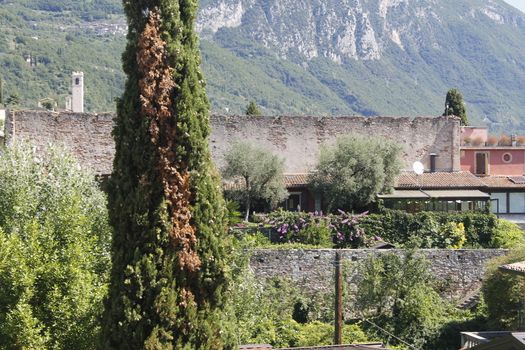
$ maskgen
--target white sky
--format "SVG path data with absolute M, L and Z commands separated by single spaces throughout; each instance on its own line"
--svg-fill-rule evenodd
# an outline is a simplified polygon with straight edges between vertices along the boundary
M 503 0 L 515 7 L 519 9 L 523 12 L 525 13 L 525 0 Z

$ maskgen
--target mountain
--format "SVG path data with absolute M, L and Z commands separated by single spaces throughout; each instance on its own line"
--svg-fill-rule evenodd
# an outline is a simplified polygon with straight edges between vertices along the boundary
M 493 129 L 511 132 L 525 129 L 525 45 L 525 15 L 501 0 L 201 0 L 197 29 L 200 33 L 203 65 L 213 110 L 220 113 L 241 113 L 250 100 L 255 100 L 266 114 L 310 114 L 333 115 L 341 114 L 380 115 L 436 115 L 443 112 L 446 91 L 454 86 L 463 93 L 471 121 L 490 124 Z M 0 0 L 0 74 L 4 77 L 6 93 L 17 88 L 25 105 L 34 106 L 38 98 L 50 97 L 60 100 L 67 94 L 70 70 L 86 71 L 87 109 L 100 111 L 113 109 L 113 98 L 120 95 L 124 79 L 120 69 L 120 53 L 124 47 L 125 23 L 119 0 L 66 1 L 26 0 L 13 1 Z M 31 64 L 26 62 L 28 55 L 32 55 Z

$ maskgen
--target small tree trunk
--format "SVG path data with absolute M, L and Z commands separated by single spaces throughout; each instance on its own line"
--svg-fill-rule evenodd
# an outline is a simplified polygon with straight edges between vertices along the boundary
M 252 197 L 248 196 L 246 202 L 246 208 L 245 221 L 248 222 L 249 218 L 251 202 L 251 198 Z

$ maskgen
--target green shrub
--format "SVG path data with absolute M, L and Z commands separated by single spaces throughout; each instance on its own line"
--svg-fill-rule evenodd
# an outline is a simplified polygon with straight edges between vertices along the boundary
M 358 283 L 358 287 L 355 307 L 358 314 L 362 317 L 371 321 L 419 349 L 433 349 L 429 345 L 439 334 L 441 326 L 445 323 L 450 314 L 448 304 L 441 299 L 435 288 L 434 279 L 428 270 L 428 261 L 419 255 L 413 250 L 408 250 L 404 256 L 388 253 L 370 257 L 362 262 L 359 269 L 359 275 L 361 279 Z M 385 333 L 378 332 L 377 335 L 387 340 Z M 372 331 L 378 331 L 374 327 Z M 394 343 L 399 343 L 394 339 Z
M 302 324 L 298 323 L 292 319 L 288 319 L 281 323 L 279 329 L 282 335 L 281 342 L 281 346 L 294 347 L 304 347 L 329 345 L 333 344 L 334 330 L 334 325 L 317 321 Z M 342 330 L 343 340 L 342 338 L 344 344 L 360 343 L 369 342 L 368 338 L 361 328 L 357 325 L 344 325 Z
M 248 257 L 245 250 L 241 248 L 235 248 L 232 269 L 234 279 L 229 291 L 230 311 L 236 321 L 236 328 L 237 344 L 258 343 L 270 344 L 275 347 L 287 347 L 331 344 L 333 337 L 333 325 L 327 323 L 333 320 L 333 293 L 325 293 L 307 294 L 293 285 L 289 280 L 282 278 L 270 278 L 266 280 L 256 278 L 247 265 Z M 343 329 L 343 338 L 345 342 L 365 342 L 369 340 L 358 325 L 345 325 Z
M 332 214 L 324 217 L 310 213 L 278 210 L 269 214 L 262 220 L 274 233 L 274 242 L 307 244 L 326 247 L 347 248 L 359 248 L 372 246 L 376 241 L 381 240 L 395 244 L 423 248 L 452 248 L 457 249 L 465 247 L 474 248 L 497 248 L 511 246 L 520 240 L 522 234 L 519 228 L 509 223 L 499 221 L 495 215 L 491 214 L 467 212 L 461 213 L 425 212 L 412 213 L 396 210 L 386 210 L 378 214 L 356 214 L 339 211 L 338 215 Z
M 320 221 L 314 222 L 298 231 L 290 237 L 291 241 L 320 246 L 328 247 L 332 247 L 332 232 L 326 220 L 318 220 Z
M 109 255 L 110 231 L 108 226 L 105 196 L 98 188 L 93 176 L 82 172 L 71 156 L 58 149 L 48 149 L 46 156 L 37 156 L 26 146 L 16 146 L 4 150 L 0 159 L 0 349 L 92 349 L 100 329 L 98 319 L 102 311 L 102 300 L 106 293 L 110 260 Z
M 341 211 L 339 215 L 320 216 L 315 213 L 295 212 L 290 212 L 282 210 L 278 210 L 269 214 L 263 221 L 267 225 L 277 234 L 276 241 L 280 243 L 297 243 L 328 247 L 336 247 L 343 248 L 347 247 L 356 248 L 366 246 L 373 240 L 366 236 L 364 231 L 360 228 L 359 223 L 364 214 L 358 215 Z
M 385 210 L 381 213 L 364 216 L 360 221 L 359 225 L 365 232 L 366 236 L 380 236 L 383 240 L 393 243 L 404 244 L 417 238 L 421 244 L 421 248 L 450 247 L 466 246 L 472 248 L 486 248 L 499 247 L 494 245 L 493 237 L 495 236 L 498 223 L 497 216 L 490 214 L 473 212 L 457 213 L 431 212 L 408 213 L 400 210 Z M 465 240 L 459 226 L 454 227 L 449 223 L 463 224 Z M 447 235 L 457 235 L 454 239 Z M 451 240 L 449 245 L 447 240 Z M 459 244 L 463 241 L 463 245 Z
M 497 248 L 510 248 L 515 246 L 523 241 L 524 234 L 518 225 L 509 221 L 502 219 L 498 219 L 497 226 L 491 241 L 491 246 Z
M 521 246 L 516 249 L 506 256 L 496 258 L 491 261 L 487 268 L 483 282 L 482 290 L 484 299 L 486 304 L 488 324 L 492 329 L 511 330 L 519 329 L 520 321 L 520 315 L 524 313 L 523 297 L 525 294 L 525 285 L 523 277 L 499 270 L 499 266 L 525 260 L 525 246 Z
M 466 240 L 465 231 L 463 223 L 449 222 L 442 224 L 439 230 L 436 245 L 437 248 L 447 248 L 458 249 L 462 248 Z
M 242 221 L 242 213 L 240 212 L 240 208 L 239 203 L 233 200 L 226 199 L 225 204 L 227 212 L 227 217 L 228 225 L 230 226 L 238 224 Z

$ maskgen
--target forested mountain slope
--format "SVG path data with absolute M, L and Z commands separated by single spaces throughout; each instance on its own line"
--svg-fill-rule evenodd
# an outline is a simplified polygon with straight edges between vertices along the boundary
M 201 34 L 203 65 L 213 110 L 220 113 L 240 113 L 251 99 L 256 100 L 266 114 L 293 114 L 436 115 L 443 111 L 447 88 L 456 87 L 464 94 L 471 120 L 490 123 L 494 129 L 525 129 L 525 15 L 499 0 L 202 0 L 197 28 Z M 18 91 L 25 106 L 34 107 L 39 98 L 52 97 L 62 102 L 68 92 L 70 71 L 77 70 L 85 71 L 87 109 L 93 111 L 114 110 L 113 99 L 119 95 L 123 85 L 120 57 L 125 41 L 125 23 L 119 0 L 62 1 L 27 0 L 11 1 L 0 0 L 0 72 L 5 83 L 4 94 Z

